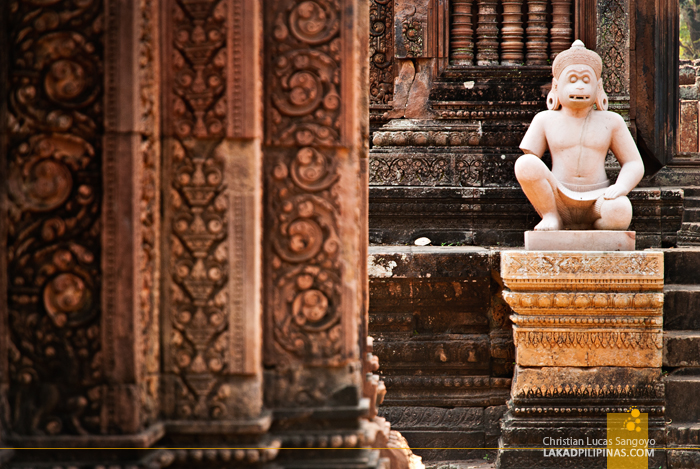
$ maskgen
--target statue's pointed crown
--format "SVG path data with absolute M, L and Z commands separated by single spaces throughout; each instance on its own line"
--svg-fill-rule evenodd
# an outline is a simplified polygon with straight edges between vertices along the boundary
M 552 68 L 554 78 L 559 79 L 560 74 L 567 66 L 575 64 L 581 64 L 590 66 L 595 72 L 597 79 L 600 79 L 602 71 L 602 59 L 595 51 L 587 49 L 581 40 L 575 40 L 570 49 L 560 52 L 553 61 Z

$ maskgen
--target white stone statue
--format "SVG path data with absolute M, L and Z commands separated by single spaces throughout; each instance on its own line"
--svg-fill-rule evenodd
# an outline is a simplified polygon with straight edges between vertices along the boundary
M 554 60 L 552 88 L 547 99 L 548 110 L 538 113 L 534 118 L 520 145 L 520 149 L 525 153 L 515 163 L 515 174 L 524 192 L 542 218 L 535 230 L 587 229 L 608 230 L 626 230 L 631 222 L 632 207 L 627 195 L 640 181 L 645 171 L 640 154 L 623 118 L 616 113 L 607 111 L 607 100 L 601 76 L 602 61 L 598 54 L 586 48 L 580 40 L 576 40 L 569 49 L 560 53 Z M 610 148 L 622 167 L 615 183 L 611 185 L 605 171 L 605 158 Z M 548 148 L 551 155 L 552 171 L 540 159 Z

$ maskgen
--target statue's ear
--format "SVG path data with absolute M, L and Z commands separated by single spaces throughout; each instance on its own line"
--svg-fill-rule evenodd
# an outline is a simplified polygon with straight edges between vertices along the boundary
M 558 99 L 557 88 L 557 82 L 556 78 L 553 78 L 552 85 L 547 97 L 547 108 L 550 110 L 558 110 L 561 106 Z
M 603 86 L 603 81 L 602 77 L 598 82 L 596 99 L 595 103 L 598 110 L 608 111 L 608 98 Z

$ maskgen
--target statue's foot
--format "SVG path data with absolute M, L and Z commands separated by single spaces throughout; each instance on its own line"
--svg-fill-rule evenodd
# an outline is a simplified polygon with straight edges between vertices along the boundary
M 539 224 L 535 226 L 534 231 L 547 231 L 562 230 L 562 223 L 560 217 L 556 214 L 550 213 L 543 216 L 542 220 Z

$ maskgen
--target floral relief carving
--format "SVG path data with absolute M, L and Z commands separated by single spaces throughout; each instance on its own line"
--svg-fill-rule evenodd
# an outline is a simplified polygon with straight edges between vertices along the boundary
M 627 3 L 619 0 L 606 0 L 598 4 L 600 22 L 599 33 L 598 50 L 604 63 L 603 72 L 604 87 L 607 94 L 612 95 L 628 94 L 628 76 L 626 55 L 629 41 L 629 35 L 627 21 Z
M 419 19 L 412 15 L 405 18 L 404 22 L 402 24 L 402 34 L 404 46 L 406 50 L 406 57 L 422 57 L 424 48 L 423 44 L 424 40 L 423 35 L 423 25 Z
M 507 257 L 503 265 L 504 277 L 530 275 L 538 276 L 543 275 L 633 275 L 653 278 L 658 277 L 663 278 L 663 268 L 659 256 L 650 256 L 642 254 L 631 254 L 617 255 L 609 253 L 605 255 L 589 254 L 580 254 L 567 256 L 531 255 L 515 255 Z
M 141 352 L 144 362 L 141 368 L 141 402 L 143 423 L 147 424 L 158 416 L 159 409 L 160 333 L 159 321 L 160 311 L 159 303 L 160 275 L 160 160 L 161 156 L 160 139 L 160 77 L 157 69 L 159 62 L 158 19 L 159 3 L 153 0 L 140 0 L 139 4 L 140 12 L 139 75 L 142 133 L 140 152 L 141 171 L 139 185 L 141 192 L 139 207 L 139 219 L 141 223 L 139 261 L 139 268 L 142 284 L 139 299 L 140 314 Z
M 11 44 L 8 60 L 7 117 L 8 149 L 5 161 L 8 169 L 8 310 L 10 331 L 9 416 L 10 430 L 21 435 L 89 434 L 110 431 L 109 424 L 102 417 L 104 384 L 101 370 L 100 311 L 100 222 L 101 186 L 103 65 L 101 16 L 104 2 L 56 0 L 48 2 L 35 0 L 23 2 L 11 1 L 8 6 L 8 39 Z
M 660 350 L 663 346 L 663 333 L 659 331 L 646 332 L 636 331 L 585 331 L 581 332 L 573 331 L 543 331 L 515 330 L 514 335 L 515 347 L 538 349 L 542 347 L 546 349 L 559 348 L 576 348 L 593 349 L 606 348 L 629 349 L 649 349 Z
M 195 137 L 201 138 L 222 136 L 225 128 L 226 105 L 224 95 L 224 69 L 226 65 L 225 39 L 226 35 L 226 1 L 183 0 L 174 4 L 173 20 L 175 24 L 173 45 L 174 91 L 172 108 L 176 119 L 175 132 L 181 138 Z
M 196 418 L 225 417 L 226 413 L 212 403 L 211 399 L 226 363 L 227 320 L 225 311 L 229 298 L 224 287 L 227 281 L 228 255 L 225 245 L 226 229 L 227 198 L 221 193 L 223 188 L 223 160 L 220 154 L 212 150 L 208 144 L 188 140 L 183 144 L 175 140 L 172 153 L 174 157 L 172 172 L 173 176 L 170 199 L 173 212 L 171 242 L 171 302 L 170 321 L 172 330 L 169 344 L 172 358 L 171 368 L 182 380 L 182 389 L 178 396 L 177 414 L 181 418 Z
M 268 295 L 270 329 L 266 342 L 266 361 L 284 364 L 338 365 L 347 357 L 343 313 L 343 272 L 338 217 L 342 207 L 339 191 L 339 160 L 333 148 L 339 144 L 341 115 L 341 42 L 340 37 L 341 11 L 338 0 L 298 0 L 290 2 L 272 2 L 267 20 L 273 33 L 267 40 L 266 56 L 270 57 L 267 77 L 266 100 L 269 104 L 266 117 L 266 136 L 268 144 L 284 147 L 267 153 L 268 221 L 269 268 Z M 298 396 L 291 400 L 305 400 Z
M 173 24 L 172 42 L 166 45 L 170 51 L 172 74 L 170 103 L 174 138 L 170 144 L 170 181 L 168 200 L 170 211 L 169 256 L 170 262 L 168 316 L 165 371 L 175 375 L 175 385 L 166 392 L 174 402 L 173 417 L 180 419 L 231 419 L 231 410 L 224 402 L 231 392 L 223 378 L 229 367 L 228 343 L 229 326 L 228 307 L 233 300 L 228 293 L 229 252 L 226 244 L 229 204 L 224 177 L 225 154 L 216 150 L 224 136 L 227 123 L 226 82 L 227 66 L 227 9 L 238 7 L 225 0 L 181 0 L 173 3 L 170 20 Z
M 394 65 L 393 61 L 394 53 L 393 22 L 394 11 L 393 0 L 371 0 L 370 11 L 370 105 L 386 105 L 393 100 Z
M 338 139 L 340 126 L 340 84 L 339 67 L 340 55 L 339 18 L 337 0 L 307 0 L 292 2 L 285 8 L 280 7 L 272 25 L 273 44 L 271 70 L 268 76 L 269 100 L 267 135 L 268 141 L 276 144 L 305 146 L 316 145 L 331 145 Z
M 275 287 L 271 299 L 274 327 L 273 334 L 276 346 L 285 354 L 314 363 L 326 363 L 335 361 L 343 352 L 341 312 L 341 290 L 340 243 L 337 231 L 337 216 L 339 204 L 333 187 L 338 178 L 334 160 L 314 148 L 305 147 L 300 149 L 290 163 L 286 164 L 281 160 L 272 170 L 272 179 L 276 184 L 275 195 L 276 216 L 272 228 L 272 244 L 275 254 L 272 264 Z

